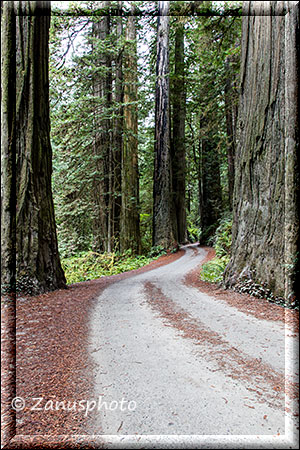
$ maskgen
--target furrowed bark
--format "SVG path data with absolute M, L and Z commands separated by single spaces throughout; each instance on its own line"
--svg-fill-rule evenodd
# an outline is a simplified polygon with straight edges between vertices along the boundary
M 299 32 L 299 2 L 263 2 L 262 8 L 267 9 L 269 16 L 243 16 L 242 44 L 241 87 L 234 196 L 234 214 L 232 256 L 225 274 L 225 280 L 228 285 L 234 285 L 237 281 L 249 278 L 260 284 L 264 284 L 277 296 L 283 297 L 290 302 L 295 298 L 295 287 L 299 246 L 299 218 L 298 214 L 299 188 L 298 161 L 299 145 L 298 118 Z M 244 13 L 259 13 L 255 2 L 245 2 Z M 282 12 L 284 7 L 289 12 L 285 15 L 275 15 Z
M 113 159 L 113 225 L 113 248 L 116 250 L 120 250 L 120 239 L 121 217 L 121 208 L 122 200 L 121 196 L 122 182 L 122 158 L 123 136 L 123 107 L 122 105 L 124 100 L 123 83 L 123 53 L 121 49 L 116 59 L 116 76 L 114 96 L 114 100 L 118 106 L 117 115 L 114 125 L 113 138 L 113 147 L 112 151 Z M 116 30 L 118 39 L 121 39 L 123 31 L 123 20 L 121 14 L 123 1 L 118 1 L 118 9 L 120 16 L 117 23 L 117 30 Z
M 15 187 L 16 135 L 15 131 L 16 105 L 16 24 L 12 2 L 1 2 L 2 11 L 1 22 L 1 363 L 3 360 L 3 366 L 1 370 L 1 421 L 2 425 L 1 440 L 1 447 L 9 446 L 9 443 L 16 433 L 16 411 L 11 407 L 11 403 L 16 396 L 16 348 L 15 343 L 16 339 L 16 196 Z
M 173 139 L 171 148 L 173 196 L 173 201 L 175 212 L 174 217 L 176 221 L 174 228 L 177 232 L 177 239 L 179 243 L 183 243 L 187 242 L 185 193 L 186 189 L 185 183 L 186 173 L 185 137 L 186 96 L 185 89 L 184 44 L 184 24 L 177 24 L 175 35 L 175 68 L 173 88 Z
M 154 164 L 153 211 L 153 245 L 160 245 L 166 248 L 172 247 L 176 244 L 173 232 L 172 215 L 172 186 L 171 169 L 170 146 L 169 120 L 170 116 L 169 111 L 169 20 L 168 14 L 169 10 L 169 2 L 158 2 L 159 14 L 157 25 L 157 56 L 156 75 L 157 79 L 156 84 L 155 119 L 155 160 Z
M 65 287 L 65 278 L 59 259 L 53 203 L 51 188 L 52 158 L 52 151 L 50 141 L 48 46 L 50 19 L 50 2 L 14 2 L 17 12 L 26 12 L 32 15 L 17 16 L 16 43 L 16 90 L 17 94 L 16 113 L 16 145 L 17 151 L 16 176 L 16 226 L 17 230 L 16 244 L 17 289 L 26 293 L 34 294 Z
M 137 104 L 137 70 L 136 35 L 135 17 L 133 15 L 128 18 L 126 30 L 126 67 L 124 70 L 124 132 L 122 159 L 122 215 L 121 238 L 121 252 L 130 249 L 135 253 L 141 253 L 140 223 L 139 218 L 139 182 L 138 159 L 138 142 L 137 137 L 138 127 Z
M 2 22 L 1 31 L 1 65 L 2 69 L 1 76 L 1 279 L 2 293 L 15 293 L 16 273 L 16 193 L 15 189 L 16 179 L 15 173 L 16 155 L 16 143 L 15 124 L 16 104 L 15 100 L 16 96 L 16 53 L 15 49 L 16 45 L 16 22 L 12 2 L 3 2 Z
M 111 157 L 110 153 L 111 149 L 110 122 L 106 110 L 110 107 L 111 93 L 111 65 L 110 58 L 105 50 L 100 56 L 97 50 L 98 56 L 96 60 L 96 65 L 99 71 L 94 75 L 93 86 L 93 94 L 96 100 L 94 118 L 95 126 L 94 151 L 96 170 L 97 172 L 94 177 L 93 187 L 95 206 L 95 212 L 93 229 L 94 235 L 94 247 L 98 252 L 111 250 L 110 236 L 111 232 L 109 221 L 110 191 L 111 183 Z M 93 35 L 96 40 L 95 45 L 97 45 L 97 40 L 104 42 L 109 34 L 110 26 L 110 20 L 109 16 L 104 16 L 94 22 L 93 27 Z M 110 2 L 101 2 L 100 7 L 108 8 Z

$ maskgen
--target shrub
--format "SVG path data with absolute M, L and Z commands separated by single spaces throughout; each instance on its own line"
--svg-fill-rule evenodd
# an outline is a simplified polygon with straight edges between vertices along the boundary
M 162 245 L 156 245 L 158 246 L 153 246 L 148 254 L 148 257 L 152 258 L 154 257 L 158 257 L 164 255 L 168 254 L 167 253 L 165 249 Z

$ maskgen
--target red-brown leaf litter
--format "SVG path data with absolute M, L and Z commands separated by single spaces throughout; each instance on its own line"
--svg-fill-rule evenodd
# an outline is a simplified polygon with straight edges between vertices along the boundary
M 68 401 L 71 408 L 73 401 L 88 400 L 92 397 L 93 381 L 93 366 L 87 350 L 88 344 L 89 318 L 95 302 L 103 290 L 112 283 L 167 264 L 181 257 L 185 252 L 181 250 L 176 253 L 163 256 L 146 266 L 130 272 L 71 285 L 66 289 L 52 292 L 33 297 L 18 296 L 16 303 L 16 318 L 14 312 L 13 301 L 7 301 L 7 297 L 2 299 L 1 306 L 2 319 L 1 324 L 1 359 L 3 375 L 1 383 L 2 391 L 2 425 L 3 437 L 18 435 L 4 448 L 30 448 L 34 447 L 53 448 L 77 448 L 87 444 L 85 440 L 75 435 L 90 435 L 89 424 L 92 415 L 85 417 L 82 411 L 65 411 L 62 407 L 56 410 L 56 401 L 65 401 L 65 409 Z M 16 413 L 16 431 L 13 422 L 14 411 L 11 407 L 11 401 L 15 396 L 23 398 L 25 402 L 25 409 Z M 14 370 L 12 357 L 15 353 L 15 342 L 16 344 L 16 371 Z M 37 407 L 43 410 L 31 410 L 38 401 L 32 399 L 42 399 Z M 90 447 L 94 443 L 99 448 L 97 440 L 88 439 Z M 45 411 L 47 401 L 50 409 Z M 16 328 L 16 342 L 13 341 Z

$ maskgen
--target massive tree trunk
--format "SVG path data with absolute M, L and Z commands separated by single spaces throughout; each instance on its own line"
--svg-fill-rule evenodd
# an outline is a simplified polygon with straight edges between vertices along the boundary
M 61 267 L 59 258 L 51 187 L 52 155 L 50 140 L 49 96 L 48 61 L 48 43 L 50 19 L 50 2 L 15 2 L 15 8 L 32 15 L 25 15 L 17 17 L 16 39 L 16 90 L 17 94 L 16 113 L 16 147 L 17 151 L 16 178 L 16 226 L 17 230 L 16 249 L 17 289 L 29 293 L 38 293 L 65 287 L 65 278 Z
M 94 121 L 95 125 L 94 154 L 96 165 L 96 171 L 93 184 L 95 207 L 94 223 L 93 227 L 94 231 L 94 248 L 98 251 L 109 251 L 111 248 L 110 236 L 111 232 L 111 226 L 109 214 L 110 200 L 111 176 L 111 150 L 110 121 L 107 110 L 111 105 L 111 64 L 110 57 L 107 52 L 105 43 L 110 31 L 110 17 L 108 15 L 100 18 L 95 18 L 93 25 L 93 36 L 95 39 L 94 50 L 96 54 L 95 61 L 97 69 L 93 81 L 93 94 L 95 98 L 95 106 Z M 108 8 L 110 2 L 104 1 L 99 6 L 103 8 Z M 99 46 L 97 40 L 102 44 L 100 51 Z
M 137 138 L 138 126 L 137 103 L 137 70 L 136 37 L 135 17 L 133 15 L 128 17 L 126 32 L 126 68 L 124 68 L 124 132 L 122 162 L 122 215 L 121 238 L 121 252 L 131 248 L 134 253 L 141 253 L 140 223 L 139 218 L 139 184 L 138 161 L 138 142 Z
M 154 203 L 153 208 L 153 245 L 160 245 L 167 249 L 175 245 L 175 240 L 173 232 L 172 215 L 172 188 L 171 169 L 170 146 L 169 120 L 170 116 L 169 111 L 169 9 L 169 1 L 160 2 L 158 4 L 159 12 L 157 30 L 157 54 L 156 77 L 155 128 L 155 154 L 154 177 L 153 199 Z
M 172 150 L 172 175 L 173 197 L 173 201 L 175 212 L 174 216 L 176 223 L 173 229 L 177 231 L 177 239 L 179 243 L 183 243 L 187 241 L 186 219 L 186 213 L 185 194 L 186 188 L 185 184 L 186 166 L 185 143 L 185 127 L 186 105 L 185 80 L 184 51 L 184 25 L 180 23 L 176 25 L 175 38 L 175 68 L 172 98 L 173 102 L 173 130 L 171 152 Z
M 297 152 L 299 148 L 298 119 L 298 81 L 297 76 L 299 68 L 299 2 L 296 7 L 294 2 L 259 2 L 258 7 L 255 2 L 245 2 L 242 35 L 241 88 L 239 112 L 239 123 L 234 196 L 234 214 L 232 256 L 225 275 L 227 284 L 232 285 L 239 279 L 249 278 L 260 284 L 264 284 L 277 296 L 281 296 L 288 300 L 293 299 L 299 234 L 299 220 L 297 206 L 299 198 L 299 186 Z M 288 15 L 274 16 L 281 12 L 284 5 L 289 8 Z M 263 8 L 268 15 L 254 15 L 259 13 L 258 8 Z

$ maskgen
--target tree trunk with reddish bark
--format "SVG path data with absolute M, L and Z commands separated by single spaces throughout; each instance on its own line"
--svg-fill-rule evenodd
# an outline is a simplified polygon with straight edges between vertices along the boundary
M 277 296 L 284 297 L 289 303 L 295 299 L 296 283 L 299 276 L 299 217 L 298 213 L 299 191 L 299 140 L 298 115 L 299 95 L 298 91 L 299 59 L 299 3 L 293 2 L 245 2 L 242 33 L 241 90 L 240 97 L 234 197 L 234 213 L 232 255 L 225 274 L 226 284 L 232 285 L 241 280 L 250 279 L 259 284 L 263 284 Z
M 157 51 L 156 80 L 155 115 L 155 162 L 154 166 L 153 209 L 153 245 L 168 248 L 173 247 L 176 243 L 173 231 L 172 208 L 172 189 L 171 166 L 170 143 L 170 131 L 169 77 L 169 2 L 158 2 L 159 13 L 157 27 Z

